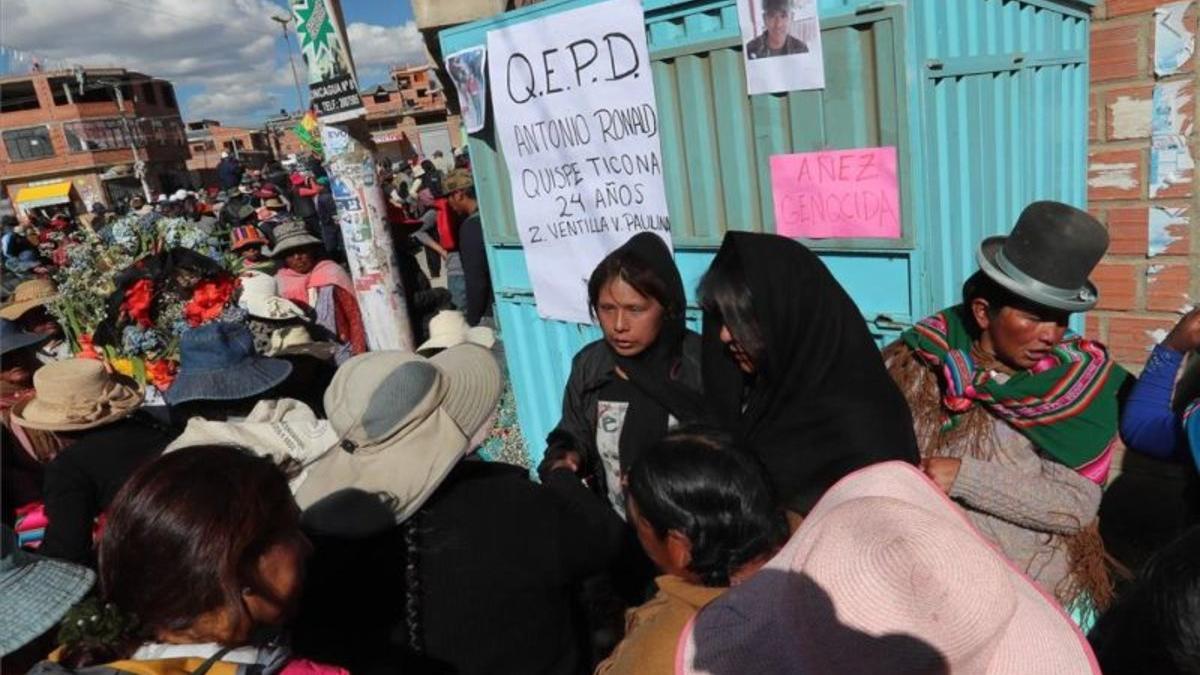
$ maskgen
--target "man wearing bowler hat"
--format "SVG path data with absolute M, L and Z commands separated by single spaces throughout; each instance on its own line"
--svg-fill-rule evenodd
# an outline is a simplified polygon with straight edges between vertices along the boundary
M 1117 436 L 1118 394 L 1129 375 L 1111 359 L 1104 345 L 1068 332 L 1069 315 L 1090 310 L 1099 299 L 1089 276 L 1108 248 L 1107 230 L 1086 212 L 1061 203 L 1045 201 L 1027 205 L 1009 235 L 986 238 L 976 251 L 979 268 L 964 284 L 962 303 L 925 318 L 883 351 L 888 368 L 911 406 L 924 471 L 1016 565 L 1084 623 L 1111 598 L 1096 517 Z

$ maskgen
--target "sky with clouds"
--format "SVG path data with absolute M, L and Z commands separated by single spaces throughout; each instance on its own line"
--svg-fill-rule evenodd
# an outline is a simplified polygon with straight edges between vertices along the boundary
M 288 53 L 278 24 L 269 17 L 289 15 L 286 0 L 0 0 L 0 46 L 36 55 L 50 67 L 60 62 L 93 66 L 120 66 L 173 81 L 185 120 L 212 118 L 226 123 L 258 126 L 267 115 L 297 108 L 297 95 L 288 62 Z M 386 80 L 389 65 L 425 62 L 425 51 L 408 0 L 341 0 L 352 52 L 363 88 Z M 297 48 L 294 25 L 289 25 L 292 48 L 303 96 L 307 96 L 304 66 Z M 0 54 L 0 73 L 27 72 L 31 64 Z

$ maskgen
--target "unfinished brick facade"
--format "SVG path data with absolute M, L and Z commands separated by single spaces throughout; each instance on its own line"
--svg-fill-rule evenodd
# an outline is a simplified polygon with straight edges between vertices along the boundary
M 1195 170 L 1179 170 L 1165 181 L 1154 170 L 1153 138 L 1162 132 L 1162 123 L 1171 122 L 1174 138 L 1182 137 L 1194 158 L 1198 156 L 1195 133 L 1195 54 L 1186 60 L 1177 73 L 1161 77 L 1155 76 L 1155 9 L 1172 3 L 1165 0 L 1099 0 L 1093 14 L 1091 49 L 1091 107 L 1089 125 L 1088 201 L 1090 210 L 1108 226 L 1112 243 L 1107 257 L 1094 276 L 1102 298 L 1097 310 L 1088 315 L 1085 332 L 1106 342 L 1124 365 L 1139 370 L 1154 343 L 1179 319 L 1179 310 L 1200 300 L 1200 212 L 1196 205 Z M 1198 3 L 1193 3 L 1184 16 L 1185 30 L 1197 33 Z M 1159 90 L 1159 113 L 1155 112 L 1155 88 Z

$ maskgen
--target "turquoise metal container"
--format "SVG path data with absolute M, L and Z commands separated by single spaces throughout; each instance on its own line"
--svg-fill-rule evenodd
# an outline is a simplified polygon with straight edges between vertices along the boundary
M 691 297 L 725 230 L 774 231 L 768 159 L 771 154 L 890 145 L 898 147 L 903 237 L 893 241 L 844 239 L 808 241 L 855 300 L 881 346 L 914 321 L 958 300 L 962 281 L 976 269 L 974 249 L 983 237 L 1007 232 L 1025 203 L 1050 198 L 1082 207 L 1085 203 L 1088 85 L 1089 0 L 819 0 L 827 84 L 824 90 L 747 97 L 735 0 L 644 0 L 646 28 L 654 75 L 676 259 Z M 535 462 L 541 458 L 544 437 L 559 419 L 563 389 L 575 351 L 600 335 L 596 328 L 538 318 L 513 215 L 508 178 L 490 123 L 469 141 L 488 245 L 498 315 L 522 427 Z M 488 30 L 591 4 L 594 0 L 553 0 L 443 31 L 439 36 L 444 54 L 485 43 Z

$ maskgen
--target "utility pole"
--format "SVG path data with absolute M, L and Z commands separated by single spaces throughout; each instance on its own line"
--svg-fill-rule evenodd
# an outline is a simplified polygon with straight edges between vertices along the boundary
M 146 164 L 141 159 L 136 136 L 131 128 L 128 117 L 126 113 L 123 94 L 120 92 L 120 83 L 111 82 L 107 83 L 112 89 L 120 111 L 122 124 L 125 135 L 129 138 L 130 145 L 134 160 L 134 170 L 141 183 L 145 199 L 148 204 L 152 202 L 151 191 L 146 178 Z
M 349 268 L 353 279 L 370 349 L 414 351 L 415 347 L 403 283 L 394 249 L 384 196 L 376 174 L 376 158 L 364 115 L 339 122 L 319 119 L 323 147 Z M 349 47 L 345 40 L 338 0 L 311 0 L 311 4 L 323 2 L 329 35 L 345 49 L 345 64 L 354 72 Z M 306 63 L 311 75 L 324 72 L 317 59 L 309 58 Z M 305 41 L 306 33 L 300 35 L 301 46 Z M 297 0 L 293 0 L 293 12 L 297 11 Z M 303 26 L 297 13 L 297 26 Z
M 271 19 L 280 24 L 287 48 L 288 58 L 291 71 L 297 95 L 297 111 L 303 111 L 304 107 L 302 91 L 296 68 L 294 62 L 287 25 L 293 17 L 289 16 L 272 16 Z

